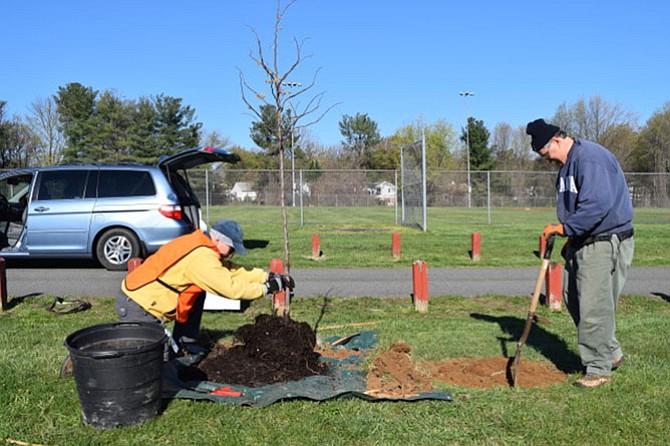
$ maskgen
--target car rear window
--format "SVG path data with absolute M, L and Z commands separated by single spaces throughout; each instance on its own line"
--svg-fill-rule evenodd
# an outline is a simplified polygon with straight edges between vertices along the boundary
M 156 189 L 150 173 L 145 171 L 125 170 L 101 170 L 99 174 L 98 193 L 98 198 L 113 197 L 144 196 L 151 196 L 156 195 Z

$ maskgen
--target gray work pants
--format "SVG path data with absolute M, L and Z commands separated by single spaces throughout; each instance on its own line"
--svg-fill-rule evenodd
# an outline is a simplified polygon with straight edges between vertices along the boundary
M 599 241 L 580 247 L 570 247 L 566 253 L 566 261 L 563 276 L 563 298 L 577 328 L 579 353 L 587 374 L 611 376 L 611 362 L 623 355 L 621 347 L 616 337 L 616 328 L 615 313 L 620 294 L 624 286 L 628 269 L 631 264 L 634 252 L 634 241 L 633 236 L 621 242 L 615 234 L 610 241 Z

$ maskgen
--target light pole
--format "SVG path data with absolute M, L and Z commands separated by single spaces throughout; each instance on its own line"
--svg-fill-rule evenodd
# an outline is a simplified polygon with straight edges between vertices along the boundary
M 468 200 L 468 208 L 472 207 L 471 206 L 471 187 L 470 164 L 470 152 L 469 129 L 469 119 L 467 111 L 467 98 L 475 95 L 473 92 L 465 91 L 467 92 L 461 92 L 458 94 L 464 98 L 466 117 L 466 148 L 467 170 L 467 178 Z
M 294 140 L 294 134 L 296 119 L 294 111 L 289 101 L 289 107 L 293 113 L 291 125 L 291 162 L 292 184 L 292 206 L 295 207 L 295 200 L 296 186 L 295 173 Z M 296 87 L 300 87 L 303 85 L 298 82 L 288 81 L 281 84 L 289 88 Z

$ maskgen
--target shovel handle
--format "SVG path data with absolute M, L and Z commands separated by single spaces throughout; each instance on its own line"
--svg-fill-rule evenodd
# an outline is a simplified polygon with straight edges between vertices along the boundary
M 545 251 L 543 255 L 541 268 L 539 270 L 529 310 L 520 339 L 517 344 L 516 352 L 510 368 L 510 372 L 512 380 L 512 387 L 516 387 L 517 380 L 520 366 L 521 351 L 529 335 L 535 316 L 536 309 L 539 301 L 540 292 L 550 263 L 550 259 L 555 240 L 555 234 L 552 234 L 547 237 Z
M 550 234 L 547 238 L 546 236 L 545 244 L 545 248 L 543 256 L 543 259 L 548 260 L 551 258 L 552 251 L 555 243 L 555 240 L 556 234 Z
M 538 274 L 529 310 L 530 316 L 534 316 L 539 300 L 539 298 L 544 280 L 549 266 L 552 252 L 555 242 L 555 234 L 550 234 L 546 240 L 546 245 L 542 260 L 542 264 Z

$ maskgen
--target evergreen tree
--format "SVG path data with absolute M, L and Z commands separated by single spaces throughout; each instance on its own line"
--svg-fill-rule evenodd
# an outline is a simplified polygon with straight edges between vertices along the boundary
M 381 137 L 379 132 L 377 123 L 366 114 L 357 113 L 355 116 L 343 115 L 342 119 L 339 123 L 340 134 L 344 137 L 343 146 L 351 155 L 355 164 L 359 167 L 368 168 L 373 168 L 372 165 L 376 164 L 374 157 L 369 151 L 381 142 Z
M 89 87 L 85 87 L 78 83 L 70 83 L 63 87 L 59 87 L 57 93 L 54 97 L 61 126 L 61 130 L 66 140 L 66 148 L 63 152 L 63 162 L 69 162 L 80 161 L 84 162 L 97 160 L 89 152 L 92 148 L 94 136 L 96 132 L 94 120 L 95 109 L 98 92 Z
M 189 148 L 196 147 L 200 139 L 200 132 L 203 124 L 194 121 L 195 110 L 189 106 L 182 106 L 182 98 L 178 98 L 162 95 L 155 96 L 153 102 L 156 113 L 154 132 L 156 139 L 156 146 L 153 148 L 159 152 L 152 155 L 172 155 Z
M 265 104 L 260 106 L 261 120 L 252 122 L 250 137 L 257 146 L 265 150 L 267 156 L 272 157 L 278 155 L 280 144 L 277 135 L 281 133 L 283 141 L 282 147 L 290 147 L 291 135 L 293 128 L 294 118 L 289 108 L 284 111 L 283 119 L 281 119 L 282 131 L 278 132 L 279 123 L 277 117 L 277 107 L 271 104 Z M 299 135 L 294 134 L 293 140 L 294 146 L 297 142 Z
M 481 171 L 493 170 L 495 167 L 495 160 L 492 155 L 492 149 L 488 146 L 490 135 L 482 120 L 477 120 L 473 117 L 469 117 L 467 121 L 467 128 L 462 129 L 462 133 L 460 139 L 466 146 L 466 150 L 469 150 L 470 164 L 470 170 Z

